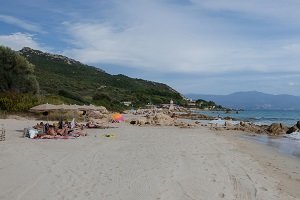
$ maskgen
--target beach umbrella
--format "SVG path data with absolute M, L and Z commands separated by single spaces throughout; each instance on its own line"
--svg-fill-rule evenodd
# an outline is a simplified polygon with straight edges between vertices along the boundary
M 112 119 L 115 121 L 119 122 L 124 121 L 124 117 L 119 113 L 115 113 L 112 115 Z

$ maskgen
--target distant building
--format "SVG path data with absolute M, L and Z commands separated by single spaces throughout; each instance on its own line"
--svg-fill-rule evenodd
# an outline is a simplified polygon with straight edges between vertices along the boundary
M 132 103 L 131 101 L 125 101 L 123 102 L 122 102 L 125 106 L 129 106 L 133 104 Z
M 170 111 L 174 110 L 174 106 L 172 98 L 170 101 L 169 109 Z
M 146 107 L 148 109 L 156 109 L 157 108 L 156 105 L 151 104 L 147 104 Z
M 193 101 L 191 100 L 187 103 L 188 107 L 195 107 L 196 105 L 196 101 Z

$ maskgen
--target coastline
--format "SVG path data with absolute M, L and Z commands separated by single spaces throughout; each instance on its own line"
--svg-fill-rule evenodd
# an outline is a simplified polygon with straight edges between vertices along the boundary
M 168 199 L 172 200 L 193 199 L 295 199 L 300 198 L 300 194 L 297 190 L 300 186 L 300 160 L 275 151 L 270 147 L 236 136 L 243 133 L 231 131 L 212 131 L 205 127 L 185 128 L 158 126 L 134 126 L 123 123 L 111 125 L 118 127 L 113 129 L 88 129 L 89 136 L 71 140 L 33 140 L 21 137 L 23 128 L 36 124 L 39 121 L 27 120 L 1 119 L 0 124 L 5 124 L 7 134 L 6 141 L 0 143 L 0 199 L 132 199 Z M 105 138 L 103 134 L 114 134 L 116 138 Z
M 278 187 L 289 194 L 298 198 L 300 197 L 300 193 L 299 189 L 300 185 L 300 157 L 291 154 L 283 150 L 281 151 L 278 147 L 260 141 L 260 137 L 271 137 L 266 135 L 258 135 L 248 134 L 244 132 L 221 131 L 221 135 L 227 138 L 236 145 L 238 146 L 239 151 L 248 155 L 255 161 L 257 162 L 266 169 L 266 175 L 275 179 L 280 180 Z M 274 139 L 280 140 L 282 138 L 278 138 Z

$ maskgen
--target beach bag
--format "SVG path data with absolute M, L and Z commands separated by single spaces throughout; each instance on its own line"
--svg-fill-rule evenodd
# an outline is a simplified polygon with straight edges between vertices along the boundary
M 31 138 L 32 139 L 36 137 L 38 133 L 38 130 L 31 128 L 27 130 L 29 131 L 28 132 L 29 138 Z

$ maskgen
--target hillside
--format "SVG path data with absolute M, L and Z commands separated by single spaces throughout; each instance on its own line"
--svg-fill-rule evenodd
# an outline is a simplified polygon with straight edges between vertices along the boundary
M 243 109 L 254 110 L 258 109 L 281 110 L 300 110 L 300 97 L 291 95 L 277 95 L 267 94 L 255 91 L 251 91 L 247 92 L 237 92 L 232 94 L 226 95 L 211 95 L 191 94 L 187 94 L 188 98 L 196 99 L 200 98 L 216 102 L 216 103 L 226 107 L 238 109 Z
M 165 84 L 139 79 L 130 78 L 124 75 L 111 75 L 98 68 L 86 65 L 72 59 L 63 56 L 46 53 L 36 50 L 31 49 L 26 47 L 20 50 L 20 54 L 27 58 L 28 61 L 35 65 L 35 74 L 40 86 L 40 93 L 45 96 L 51 101 L 63 101 L 67 103 L 87 104 L 92 103 L 98 105 L 102 105 L 114 109 L 124 107 L 120 102 L 127 101 L 131 101 L 134 107 L 142 106 L 150 102 L 155 104 L 168 103 L 172 98 L 175 103 L 182 104 L 184 101 L 181 94 Z

